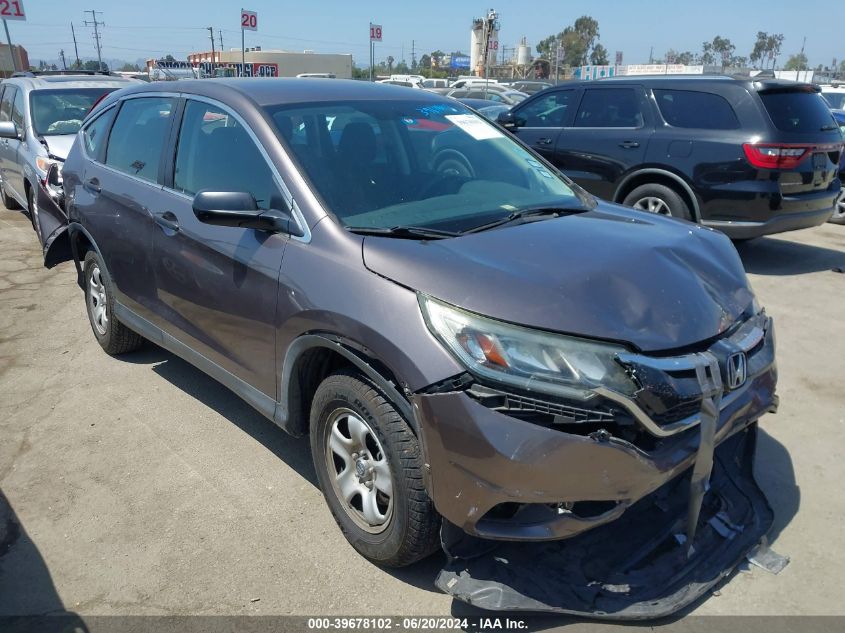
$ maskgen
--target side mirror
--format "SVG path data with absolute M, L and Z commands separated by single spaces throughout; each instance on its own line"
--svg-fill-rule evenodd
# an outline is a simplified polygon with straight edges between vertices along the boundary
M 255 198 L 248 192 L 222 192 L 202 191 L 195 195 L 193 203 L 193 211 L 199 221 L 209 225 L 248 228 L 277 233 L 286 233 L 300 238 L 304 233 L 288 212 L 275 209 L 263 210 L 258 208 Z
M 506 111 L 499 114 L 497 118 L 497 123 L 512 132 L 525 123 L 524 120 L 517 116 L 511 111 Z
M 10 121 L 0 121 L 0 138 L 19 140 L 20 139 L 20 135 L 16 126 L 14 122 Z

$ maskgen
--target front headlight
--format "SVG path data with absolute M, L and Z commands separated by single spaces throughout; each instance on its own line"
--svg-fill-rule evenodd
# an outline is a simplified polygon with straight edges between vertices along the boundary
M 64 164 L 60 161 L 42 156 L 37 156 L 35 160 L 36 166 L 39 170 L 46 173 L 53 164 L 57 164 L 60 174 L 63 165 Z
M 560 396 L 585 400 L 593 396 L 591 389 L 602 386 L 627 395 L 633 394 L 636 386 L 624 369 L 615 359 L 615 355 L 629 351 L 620 346 L 534 330 L 509 324 L 468 312 L 419 293 L 419 303 L 429 329 L 470 371 L 478 376 L 524 389 Z

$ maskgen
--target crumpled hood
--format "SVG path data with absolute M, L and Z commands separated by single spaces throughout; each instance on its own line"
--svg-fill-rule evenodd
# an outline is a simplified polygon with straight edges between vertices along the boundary
M 67 158 L 67 156 L 76 137 L 75 133 L 65 135 L 46 135 L 42 137 L 46 142 L 48 146 L 48 150 L 51 155 L 63 161 Z
M 595 211 L 498 229 L 451 239 L 423 241 L 367 236 L 363 243 L 364 263 L 370 270 L 395 282 L 471 311 L 521 325 L 587 337 L 626 342 L 644 351 L 667 350 L 684 347 L 713 337 L 726 330 L 754 299 L 736 250 L 725 235 L 698 226 L 601 202 Z

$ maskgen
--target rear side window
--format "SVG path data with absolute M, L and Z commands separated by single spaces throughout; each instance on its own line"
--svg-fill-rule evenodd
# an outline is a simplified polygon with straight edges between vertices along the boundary
M 765 108 L 774 124 L 779 130 L 789 132 L 818 132 L 835 125 L 830 109 L 820 95 L 816 92 L 798 91 L 772 91 L 759 93 Z
M 106 159 L 106 164 L 124 173 L 156 183 L 163 149 L 169 129 L 174 109 L 174 99 L 157 97 L 129 99 L 124 102 L 118 114 L 109 137 Z
M 117 111 L 117 107 L 112 107 L 97 118 L 84 129 L 83 136 L 85 150 L 89 157 L 99 162 L 102 162 L 105 149 L 105 143 L 109 128 Z
M 575 127 L 607 127 L 614 128 L 623 127 L 630 128 L 643 127 L 643 116 L 641 112 L 638 96 L 634 89 L 628 88 L 614 88 L 612 89 L 589 89 L 585 92 L 574 123 Z
M 174 188 L 190 196 L 202 191 L 251 192 L 260 209 L 269 209 L 278 190 L 274 182 L 273 173 L 264 157 L 244 127 L 230 114 L 212 105 L 196 101 L 187 101 L 179 137 L 174 176 Z
M 16 87 L 12 86 L 6 86 L 2 99 L 0 102 L 0 121 L 10 121 L 11 119 L 12 106 L 15 95 L 18 91 Z
M 654 89 L 654 94 L 661 114 L 666 123 L 674 127 L 687 128 L 725 130 L 738 129 L 740 125 L 736 115 L 728 101 L 719 95 L 698 91 Z

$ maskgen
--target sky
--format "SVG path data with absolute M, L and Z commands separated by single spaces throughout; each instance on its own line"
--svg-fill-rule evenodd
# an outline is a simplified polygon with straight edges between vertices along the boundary
M 243 0 L 246 9 L 258 11 L 258 32 L 246 32 L 246 47 L 353 54 L 354 61 L 362 66 L 368 63 L 368 26 L 370 21 L 383 25 L 384 42 L 376 45 L 376 61 L 391 56 L 411 62 L 412 42 L 418 55 L 435 50 L 468 52 L 471 20 L 484 15 L 491 4 L 501 16 L 500 46 L 516 46 L 523 36 L 533 48 L 544 37 L 558 32 L 584 14 L 599 20 L 600 41 L 611 54 L 622 50 L 624 63 L 647 63 L 652 46 L 657 59 L 668 50 L 700 52 L 702 42 L 718 35 L 729 38 L 737 46 L 736 55 L 748 56 L 759 30 L 784 34 L 785 39 L 778 65 L 784 64 L 790 54 L 799 52 L 806 36 L 805 52 L 811 67 L 845 59 L 845 40 L 833 1 L 807 0 L 797 3 L 780 0 L 675 0 L 602 1 L 542 0 L 495 2 L 456 0 L 394 1 L 283 0 Z M 116 0 L 23 0 L 28 21 L 8 21 L 13 43 L 24 45 L 34 66 L 40 59 L 56 60 L 61 48 L 69 60 L 74 56 L 70 24 L 75 26 L 80 58 L 97 58 L 92 28 L 83 24 L 92 20 L 90 9 L 98 9 L 97 19 L 105 23 L 101 30 L 103 61 L 118 59 L 130 61 L 169 54 L 183 60 L 189 52 L 210 50 L 208 26 L 214 26 L 216 47 L 222 30 L 224 49 L 240 47 L 239 4 L 218 0 Z

